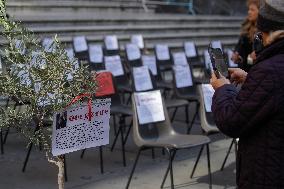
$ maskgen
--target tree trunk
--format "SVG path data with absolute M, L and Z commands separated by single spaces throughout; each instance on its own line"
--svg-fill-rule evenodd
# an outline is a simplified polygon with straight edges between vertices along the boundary
M 61 155 L 59 158 L 58 156 L 58 163 L 57 161 L 58 171 L 58 188 L 60 189 L 64 189 L 64 173 L 65 175 L 64 170 L 64 159 Z

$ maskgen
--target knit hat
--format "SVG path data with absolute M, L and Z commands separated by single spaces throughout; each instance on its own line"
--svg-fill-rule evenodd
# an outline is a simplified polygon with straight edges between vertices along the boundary
M 257 27 L 260 31 L 265 32 L 281 30 L 284 30 L 284 0 L 265 0 L 259 11 L 258 19 L 257 23 Z

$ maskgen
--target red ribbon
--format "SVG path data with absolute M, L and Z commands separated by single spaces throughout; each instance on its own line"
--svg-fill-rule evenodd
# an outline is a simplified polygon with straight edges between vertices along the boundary
M 72 100 L 66 107 L 65 109 L 66 109 L 71 105 L 75 103 L 81 99 L 85 97 L 88 97 L 88 115 L 89 121 L 91 121 L 92 113 L 92 97 L 91 99 L 92 95 L 90 94 L 84 93 L 82 94 L 77 96 L 73 99 Z

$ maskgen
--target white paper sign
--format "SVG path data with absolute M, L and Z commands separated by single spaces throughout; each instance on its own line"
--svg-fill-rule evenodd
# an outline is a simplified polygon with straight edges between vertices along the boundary
M 205 107 L 206 112 L 212 112 L 211 108 L 212 104 L 212 99 L 215 91 L 212 86 L 211 84 L 202 84 L 202 88 L 203 96 Z
M 131 43 L 135 44 L 141 49 L 145 48 L 144 47 L 144 43 L 143 36 L 141 35 L 132 35 L 131 38 Z
M 186 56 L 190 58 L 198 56 L 197 55 L 196 48 L 194 43 L 192 42 L 186 42 L 185 45 L 185 50 Z
M 56 156 L 80 150 L 93 147 L 105 145 L 109 144 L 109 130 L 110 108 L 111 103 L 109 99 L 102 100 L 97 100 L 92 103 L 91 121 L 89 121 L 88 104 L 83 104 L 79 106 L 68 108 L 66 111 L 54 114 L 53 120 L 52 145 L 52 152 L 53 156 Z
M 114 55 L 116 56 L 105 56 L 104 59 L 106 71 L 107 70 L 111 72 L 114 77 L 119 76 L 124 75 L 124 72 L 120 57 L 119 55 Z
M 73 38 L 73 40 L 75 52 L 80 52 L 87 51 L 88 49 L 87 42 L 85 36 L 77 36 Z
M 158 44 L 157 46 L 156 44 L 156 48 L 155 48 L 158 61 L 159 60 L 169 60 L 170 58 L 169 49 L 167 45 Z
M 50 52 L 54 52 L 52 51 L 56 50 L 56 46 L 53 39 L 51 38 L 44 38 L 42 42 L 43 48 L 44 46 L 45 51 Z
M 103 63 L 103 53 L 102 46 L 100 45 L 91 45 L 89 46 L 89 50 L 90 62 L 93 63 Z
M 147 55 L 143 55 L 142 58 L 142 62 L 143 66 L 147 66 L 155 77 L 157 74 L 157 67 L 156 60 L 155 56 Z
M 238 64 L 235 64 L 231 59 L 233 55 L 233 51 L 232 50 L 228 50 L 228 55 L 229 67 L 238 67 Z
M 105 39 L 105 45 L 107 50 L 117 50 L 119 49 L 117 37 L 118 36 L 112 35 L 108 36 L 106 36 Z
M 176 84 L 177 88 L 181 88 L 193 86 L 192 74 L 189 66 L 187 64 L 186 66 L 176 65 L 175 67 L 174 65 L 175 76 Z
M 174 64 L 177 65 L 188 65 L 188 64 L 185 53 L 183 52 L 175 52 L 177 53 L 173 53 Z
M 153 87 L 149 71 L 148 67 L 144 66 L 140 66 L 142 67 L 134 67 L 133 70 L 134 83 L 136 91 L 144 91 L 148 90 L 153 89 Z
M 138 116 L 139 124 L 144 124 L 157 122 L 166 120 L 165 119 L 165 117 L 163 109 L 162 99 L 161 94 L 159 90 L 155 90 L 157 91 L 142 92 L 138 93 L 134 93 L 136 108 Z
M 127 44 L 126 47 L 126 51 L 128 60 L 131 61 L 136 60 L 141 58 L 141 53 L 139 47 L 135 44 Z
M 211 43 L 213 48 L 220 48 L 222 51 L 222 45 L 221 41 L 212 41 Z

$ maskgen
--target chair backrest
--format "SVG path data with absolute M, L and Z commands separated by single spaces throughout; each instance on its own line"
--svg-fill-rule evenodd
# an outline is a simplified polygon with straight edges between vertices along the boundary
M 165 105 L 163 98 L 161 97 L 162 99 L 163 111 L 165 119 L 166 120 L 154 123 L 144 124 L 143 125 L 139 124 L 139 120 L 137 110 L 136 100 L 135 97 L 135 92 L 132 96 L 133 119 L 133 136 L 135 144 L 140 147 L 145 145 L 149 142 L 153 143 L 156 140 L 165 136 L 171 135 L 176 133 L 174 129 L 172 127 L 171 123 L 166 106 Z M 154 91 L 149 91 L 147 92 L 142 92 L 147 94 L 149 94 Z
M 155 78 L 158 74 L 158 70 L 157 66 L 156 59 L 155 55 L 143 55 L 142 58 L 142 64 L 143 66 L 147 66 L 151 72 L 154 77 L 155 75 Z
M 138 49 L 143 50 L 145 47 L 145 45 L 143 37 L 141 34 L 135 34 L 137 35 L 132 35 L 130 40 L 132 44 L 135 44 L 140 48 Z
M 184 66 L 180 66 L 180 65 L 178 66 L 174 66 L 173 69 L 173 78 L 174 92 L 177 97 L 181 97 L 184 95 L 195 95 L 197 94 L 195 82 L 194 84 L 194 78 L 192 73 L 192 69 L 190 65 Z
M 95 44 L 91 44 L 93 45 L 89 45 L 89 61 L 91 69 L 94 70 L 98 71 L 101 70 L 105 70 L 104 59 L 103 49 L 101 45 Z
M 139 48 L 136 44 L 130 43 L 128 44 L 126 44 L 125 51 L 128 65 L 131 69 L 131 67 L 135 67 L 142 66 L 141 57 L 141 52 Z
M 168 66 L 172 65 L 171 57 L 170 54 L 170 50 L 168 46 L 169 45 L 163 44 L 157 44 L 155 47 L 155 53 L 157 60 L 157 62 L 159 67 L 164 66 Z
M 88 48 L 87 41 L 85 36 L 77 36 L 73 38 L 73 47 L 75 54 L 76 58 L 80 59 L 78 60 L 88 61 L 89 59 Z
M 174 65 L 178 65 L 187 66 L 188 64 L 188 63 L 185 53 L 182 51 L 178 52 L 173 52 L 172 54 L 172 58 Z
M 120 48 L 118 40 L 116 35 L 107 35 L 109 36 L 105 36 L 104 41 L 104 52 L 105 50 L 104 54 L 107 55 L 118 55 L 120 50 Z
M 214 90 L 210 84 L 203 84 L 198 86 L 198 90 L 200 98 L 200 108 L 199 112 L 201 124 L 201 126 L 204 132 L 208 134 L 212 133 L 219 132 L 218 128 L 216 127 L 212 112 L 211 111 L 212 97 L 214 93 Z

